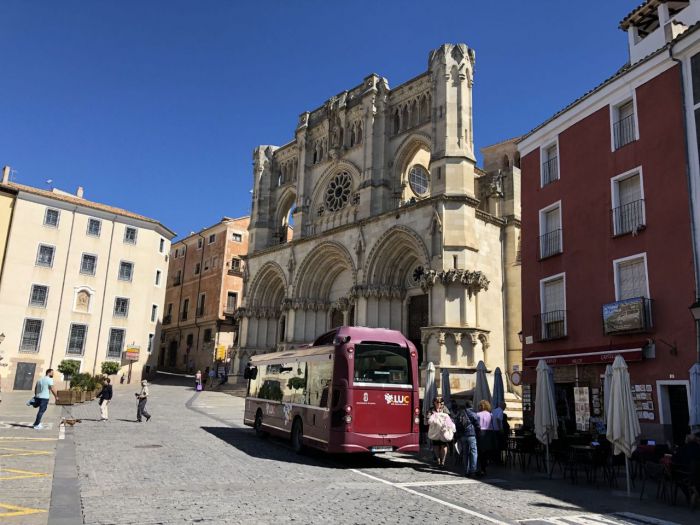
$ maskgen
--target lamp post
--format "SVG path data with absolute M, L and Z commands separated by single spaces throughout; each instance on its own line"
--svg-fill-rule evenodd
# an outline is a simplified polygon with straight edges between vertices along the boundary
M 700 297 L 689 307 L 690 312 L 692 316 L 695 321 L 696 327 L 696 362 L 700 364 Z

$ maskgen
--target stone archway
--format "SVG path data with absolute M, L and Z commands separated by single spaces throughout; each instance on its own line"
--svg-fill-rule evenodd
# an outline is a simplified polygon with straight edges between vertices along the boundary
M 243 314 L 247 320 L 247 326 L 244 334 L 245 340 L 240 345 L 249 348 L 271 349 L 275 347 L 277 343 L 285 334 L 277 334 L 280 326 L 279 320 L 281 315 L 282 304 L 286 295 L 287 284 L 284 272 L 280 266 L 273 262 L 267 262 L 258 272 L 250 288 L 249 298 L 246 307 L 242 308 Z

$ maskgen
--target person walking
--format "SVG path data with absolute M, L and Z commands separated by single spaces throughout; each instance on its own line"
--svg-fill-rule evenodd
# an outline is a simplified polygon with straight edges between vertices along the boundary
M 201 370 L 197 370 L 196 374 L 195 375 L 195 390 L 197 391 L 201 391 L 202 389 L 202 374 Z
M 138 400 L 137 413 L 137 421 L 142 423 L 142 417 L 145 417 L 147 422 L 150 420 L 151 416 L 146 410 L 146 404 L 148 399 L 149 393 L 148 384 L 146 380 L 142 380 L 141 384 L 142 386 L 140 393 L 134 393 Z
M 433 402 L 433 406 L 428 413 L 428 436 L 431 440 L 436 455 L 439 468 L 445 469 L 445 462 L 448 450 L 448 444 L 453 438 L 456 428 L 449 414 L 449 410 L 445 407 L 443 397 L 437 396 Z
M 477 442 L 478 447 L 479 475 L 481 476 L 485 475 L 489 456 L 496 447 L 495 442 L 497 439 L 496 434 L 493 430 L 493 418 L 491 412 L 491 403 L 487 400 L 481 400 L 479 403 L 479 412 L 476 414 L 479 420 L 480 432 Z
M 44 427 L 41 422 L 44 414 L 48 406 L 51 393 L 56 399 L 56 392 L 53 387 L 53 369 L 49 368 L 46 372 L 45 376 L 38 380 L 35 387 L 35 399 L 38 403 L 38 412 L 33 427 L 36 430 L 42 430 Z
M 113 396 L 113 389 L 110 378 L 105 378 L 102 389 L 97 396 L 99 403 L 101 415 L 101 421 L 107 421 L 109 418 L 108 411 L 108 407 Z
M 470 478 L 475 476 L 477 472 L 478 460 L 478 454 L 477 439 L 480 433 L 480 425 L 478 416 L 473 412 L 471 402 L 467 399 L 464 409 L 459 412 L 456 417 L 456 425 L 461 445 L 464 470 L 464 475 Z

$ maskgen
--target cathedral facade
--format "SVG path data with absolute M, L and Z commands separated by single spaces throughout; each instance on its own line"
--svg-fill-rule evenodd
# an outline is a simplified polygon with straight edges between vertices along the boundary
M 520 231 L 520 184 L 517 151 L 513 140 L 483 150 L 486 172 L 476 166 L 472 117 L 472 93 L 475 52 L 463 44 L 446 44 L 430 53 L 427 71 L 391 90 L 387 79 L 371 74 L 359 85 L 330 98 L 320 108 L 300 114 L 293 140 L 284 146 L 258 146 L 254 153 L 254 186 L 248 250 L 244 271 L 244 299 L 237 313 L 241 335 L 234 351 L 234 371 L 240 371 L 251 355 L 304 344 L 336 326 L 355 325 L 401 330 L 419 349 L 422 367 L 429 362 L 462 374 L 474 369 L 479 360 L 484 360 L 489 370 L 512 371 L 520 366 L 520 269 L 518 260 Z M 454 388 L 469 388 L 468 379 L 455 379 Z

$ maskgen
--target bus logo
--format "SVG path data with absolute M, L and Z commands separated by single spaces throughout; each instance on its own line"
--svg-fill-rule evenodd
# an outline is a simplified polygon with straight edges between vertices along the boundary
M 368 399 L 369 397 L 367 392 L 366 392 L 364 393 L 363 394 L 363 402 L 368 402 Z
M 410 396 L 403 394 L 391 394 L 387 393 L 384 397 L 387 404 L 390 405 L 408 405 L 410 402 Z

